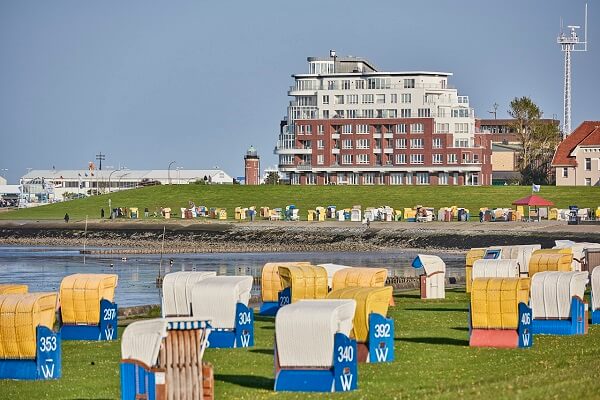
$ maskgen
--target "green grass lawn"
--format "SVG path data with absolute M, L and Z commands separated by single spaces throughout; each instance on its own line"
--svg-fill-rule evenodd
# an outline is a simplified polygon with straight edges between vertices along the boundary
M 100 218 L 100 209 L 103 207 L 108 217 L 108 202 L 110 198 L 113 207 L 138 207 L 143 217 L 143 208 L 148 208 L 151 213 L 163 207 L 169 207 L 179 214 L 180 207 L 187 207 L 191 200 L 198 206 L 227 208 L 228 216 L 232 220 L 235 207 L 266 206 L 273 208 L 293 204 L 300 208 L 301 219 L 306 219 L 308 209 L 313 209 L 317 206 L 335 205 L 339 208 L 347 208 L 357 204 L 363 207 L 388 205 L 394 208 L 413 207 L 418 204 L 437 208 L 455 205 L 470 209 L 475 218 L 480 207 L 510 207 L 512 201 L 531 194 L 531 188 L 526 186 L 453 187 L 449 186 L 287 186 L 271 185 L 251 186 L 229 185 L 192 185 L 151 186 L 150 187 L 97 196 L 29 209 L 0 213 L 0 219 L 62 219 L 67 212 L 73 219 L 84 219 L 86 215 L 93 219 Z M 573 204 L 583 207 L 595 208 L 600 206 L 600 187 L 566 187 L 544 186 L 539 194 L 555 203 L 558 207 L 563 208 Z
M 419 300 L 417 292 L 403 292 L 396 296 L 396 307 L 391 308 L 389 313 L 395 320 L 395 362 L 388 364 L 359 364 L 359 389 L 353 393 L 337 394 L 274 393 L 273 351 L 274 319 L 257 316 L 255 328 L 256 347 L 248 349 L 208 349 L 204 359 L 212 362 L 215 370 L 215 394 L 217 399 L 317 399 L 342 398 L 346 399 L 431 398 L 561 398 L 600 398 L 600 326 L 591 326 L 587 336 L 535 336 L 532 349 L 485 349 L 468 347 L 467 312 L 467 298 L 463 290 L 447 291 L 447 300 Z M 119 343 L 63 342 L 63 376 L 59 381 L 39 382 L 0 381 L 0 397 L 8 399 L 114 399 L 119 397 Z

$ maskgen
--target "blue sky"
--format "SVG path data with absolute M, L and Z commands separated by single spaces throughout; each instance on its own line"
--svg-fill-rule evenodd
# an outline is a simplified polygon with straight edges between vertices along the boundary
M 100 150 L 107 155 L 103 166 L 125 166 L 131 169 L 166 169 L 170 161 L 185 169 L 221 167 L 234 176 L 243 175 L 243 154 L 251 144 L 259 150 L 263 167 L 277 163 L 273 151 L 277 138 L 279 122 L 286 112 L 287 90 L 292 83 L 291 74 L 307 72 L 306 56 L 327 56 L 329 49 L 336 49 L 338 54 L 366 57 L 382 70 L 435 70 L 455 73 L 450 82 L 469 97 L 478 117 L 487 118 L 494 102 L 499 103 L 498 117 L 505 117 L 510 100 L 517 96 L 530 96 L 543 110 L 546 117 L 558 116 L 562 121 L 563 56 L 556 42 L 561 15 L 567 24 L 583 24 L 584 1 L 480 1 L 300 1 L 212 2 L 190 1 L 53 1 L 1 0 L 0 5 L 0 170 L 13 183 L 28 169 L 67 169 L 84 168 Z M 586 119 L 600 120 L 598 104 L 600 81 L 598 75 L 600 36 L 600 1 L 589 1 L 588 52 L 573 55 L 573 128 Z

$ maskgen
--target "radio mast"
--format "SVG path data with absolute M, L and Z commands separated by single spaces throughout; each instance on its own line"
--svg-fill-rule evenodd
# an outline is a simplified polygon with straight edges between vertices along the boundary
M 572 80 L 571 67 L 571 52 L 580 51 L 584 52 L 587 51 L 587 5 L 586 3 L 585 8 L 584 40 L 580 41 L 576 31 L 581 26 L 571 25 L 568 26 L 569 31 L 566 35 L 563 30 L 562 21 L 561 22 L 561 30 L 556 42 L 561 45 L 561 49 L 564 53 L 564 104 L 563 135 L 563 139 L 567 137 L 571 132 L 571 84 Z

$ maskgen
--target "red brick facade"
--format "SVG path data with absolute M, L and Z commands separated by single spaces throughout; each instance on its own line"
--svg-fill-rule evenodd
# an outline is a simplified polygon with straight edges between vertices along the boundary
M 484 133 L 474 133 L 474 142 L 462 147 L 454 146 L 452 133 L 435 133 L 434 118 L 414 118 L 364 119 L 349 119 L 297 120 L 294 125 L 301 128 L 296 129 L 295 149 L 311 149 L 310 154 L 293 154 L 293 164 L 283 164 L 279 167 L 290 175 L 298 174 L 297 184 L 338 184 L 347 182 L 338 182 L 338 174 L 359 174 L 359 181 L 352 184 L 398 184 L 397 180 L 401 179 L 401 184 L 422 184 L 437 185 L 441 173 L 450 175 L 442 184 L 453 185 L 464 185 L 467 174 L 472 178 L 469 184 L 490 185 L 492 172 L 491 161 L 491 135 Z M 357 140 L 367 140 L 368 148 L 356 149 Z M 417 181 L 417 173 L 427 173 L 427 183 Z M 423 132 L 411 132 L 411 126 L 422 124 Z M 362 154 L 367 155 L 368 161 L 359 164 L 356 157 Z M 344 140 L 351 140 L 352 148 L 343 148 Z M 344 163 L 344 155 L 352 155 L 352 163 Z M 366 133 L 357 133 L 358 127 L 368 126 Z M 392 182 L 392 174 L 405 174 L 402 178 L 395 177 L 396 182 Z M 351 125 L 351 133 L 345 133 L 344 126 Z M 410 145 L 412 139 L 416 139 L 417 149 Z M 311 183 L 307 180 L 308 174 L 313 174 Z M 419 159 L 412 160 L 410 155 L 414 155 Z M 434 163 L 434 153 L 437 158 Z M 421 174 L 419 178 L 426 179 Z M 455 157 L 455 161 L 448 157 Z

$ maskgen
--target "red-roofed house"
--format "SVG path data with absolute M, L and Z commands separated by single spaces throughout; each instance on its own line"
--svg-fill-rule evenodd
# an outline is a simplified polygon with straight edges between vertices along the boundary
M 556 169 L 556 186 L 563 186 L 567 185 L 576 186 L 600 186 L 600 121 L 585 121 L 560 143 L 556 151 L 551 165 Z

